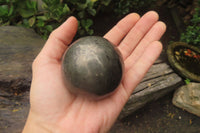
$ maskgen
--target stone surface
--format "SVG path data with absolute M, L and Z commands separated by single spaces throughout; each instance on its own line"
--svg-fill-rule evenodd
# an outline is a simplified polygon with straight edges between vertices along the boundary
M 188 83 L 190 84 L 181 87 L 177 90 L 176 91 L 174 94 L 173 100 L 172 101 L 174 105 L 187 111 L 196 115 L 200 117 L 200 83 L 196 83 L 192 82 L 194 83 Z
M 45 41 L 40 38 L 34 31 L 20 27 L 7 26 L 3 27 L 0 27 L 0 133 L 20 133 L 23 127 L 28 114 L 29 106 L 29 91 L 31 79 L 31 65 L 34 59 L 39 52 L 43 45 L 44 45 Z
M 40 38 L 36 33 L 29 29 L 24 28 L 20 27 L 8 26 L 4 26 L 6 27 L 0 27 L 0 78 L 0 82 L 10 82 L 17 79 L 24 79 L 28 82 L 32 81 L 31 80 L 31 64 L 35 57 L 39 52 L 45 42 L 45 41 Z
M 16 93 L 14 94 L 7 90 L 12 88 L 3 87 L 0 84 L 0 133 L 21 133 L 28 115 L 29 107 L 29 92 L 27 91 L 23 93 L 17 94 Z
M 68 87 L 71 91 L 73 93 L 87 93 L 94 96 L 95 98 L 99 98 L 103 96 L 107 95 L 115 90 L 120 83 L 122 78 L 123 69 L 123 65 L 122 58 L 119 53 L 117 49 L 107 40 L 102 37 L 96 36 L 86 36 L 88 37 L 84 37 L 80 38 L 73 43 L 66 52 L 62 63 L 64 75 L 66 83 L 69 87 Z

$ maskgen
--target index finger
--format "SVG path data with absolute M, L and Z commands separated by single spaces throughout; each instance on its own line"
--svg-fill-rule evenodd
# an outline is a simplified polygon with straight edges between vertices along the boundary
M 62 57 L 64 53 L 68 46 L 71 42 L 76 33 L 78 25 L 78 23 L 75 17 L 71 17 L 67 19 L 62 25 L 52 32 L 44 47 L 40 53 L 40 55 L 46 56 L 47 58 L 52 59 L 60 60 Z
M 121 20 L 106 34 L 105 34 L 104 38 L 108 39 L 109 41 L 115 45 L 118 45 L 121 41 L 128 33 L 137 22 L 139 20 L 140 16 L 136 13 L 132 13 L 126 16 Z

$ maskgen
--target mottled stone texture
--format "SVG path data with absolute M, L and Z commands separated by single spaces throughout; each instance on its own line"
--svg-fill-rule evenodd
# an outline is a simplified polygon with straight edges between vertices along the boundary
M 82 92 L 92 94 L 96 96 L 94 97 L 104 96 L 114 91 L 117 87 L 122 79 L 123 65 L 122 59 L 116 47 L 113 45 L 107 40 L 101 37 L 97 36 L 86 36 L 88 37 L 83 37 L 74 42 L 68 50 L 67 50 L 63 60 L 63 68 L 66 81 L 66 85 L 68 85 L 71 91 L 77 93 Z
M 185 110 L 198 116 L 200 116 L 200 83 L 190 83 L 187 85 L 183 86 L 176 90 L 176 93 L 175 91 L 173 99 L 172 101 L 174 105 Z
M 31 77 L 31 65 L 34 59 L 39 52 L 43 45 L 44 45 L 45 41 L 40 38 L 35 32 L 29 29 L 24 28 L 20 27 L 8 26 L 4 26 L 6 27 L 0 27 L 0 78 L 1 82 L 8 82 L 21 78 L 28 80 L 30 83 Z
M 34 59 L 44 45 L 45 41 L 43 40 L 32 30 L 20 27 L 8 26 L 0 27 L 0 133 L 20 133 L 23 127 L 28 114 L 29 106 L 29 91 L 32 74 L 31 70 L 31 66 Z

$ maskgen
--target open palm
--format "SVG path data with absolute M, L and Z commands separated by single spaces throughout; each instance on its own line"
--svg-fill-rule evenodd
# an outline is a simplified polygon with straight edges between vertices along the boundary
M 78 132 L 84 133 L 85 132 L 91 133 L 98 132 L 105 132 L 109 130 L 117 118 L 124 105 L 135 88 L 153 63 L 159 55 L 162 49 L 162 44 L 158 41 L 165 31 L 166 27 L 164 23 L 159 21 L 157 13 L 150 11 L 140 18 L 138 14 L 134 13 L 128 15 L 116 24 L 104 37 L 117 46 L 121 53 L 124 61 L 125 70 L 123 79 L 116 91 L 110 96 L 100 100 L 95 100 L 79 95 L 72 94 L 65 85 L 62 77 L 61 58 L 71 42 L 77 30 L 77 20 L 73 17 L 71 17 L 63 24 L 51 34 L 44 47 L 33 63 L 33 78 L 31 86 L 30 100 L 31 106 L 29 116 L 23 132 L 36 132 L 39 128 L 33 128 L 33 125 L 38 125 L 43 132 L 71 132 L 69 133 Z

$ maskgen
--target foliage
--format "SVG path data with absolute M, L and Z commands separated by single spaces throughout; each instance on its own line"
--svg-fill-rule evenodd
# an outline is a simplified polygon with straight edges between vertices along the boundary
M 181 34 L 181 36 L 180 40 L 189 44 L 194 45 L 200 47 L 200 8 L 196 8 L 195 11 L 195 12 L 192 19 L 190 20 L 191 24 L 186 28 L 186 32 Z
M 26 0 L 1 0 L 0 5 L 0 25 L 15 25 L 33 28 L 41 35 L 45 38 L 47 38 L 50 32 L 57 27 L 63 22 L 70 16 L 73 15 L 77 17 L 79 21 L 79 34 L 84 35 L 82 34 L 87 34 L 92 35 L 94 31 L 90 28 L 93 24 L 91 17 L 96 15 L 99 9 L 104 6 L 108 6 L 111 0 L 100 0 L 102 1 L 93 0 L 43 0 L 43 9 L 42 11 L 38 10 L 38 5 L 36 1 Z
M 137 10 L 147 8 L 152 5 L 154 5 L 152 4 L 158 0 L 115 0 L 117 1 L 113 1 L 114 8 L 114 12 L 118 14 L 119 15 L 124 15 L 130 12 L 135 11 L 139 11 Z
M 108 0 L 42 0 L 43 2 L 42 10 L 38 10 L 38 5 L 36 1 L 28 0 L 0 0 L 0 25 L 15 25 L 27 27 L 35 29 L 35 31 L 41 35 L 46 39 L 52 30 L 56 28 L 67 19 L 71 15 L 75 16 L 79 20 L 79 26 L 78 31 L 79 35 L 93 35 L 93 30 L 92 28 L 93 22 L 92 18 L 96 16 L 100 11 L 102 12 L 106 10 L 112 13 L 119 14 L 116 16 L 121 16 L 144 6 L 149 6 L 149 4 L 156 0 L 146 0 L 142 1 L 138 0 L 118 0 L 114 1 Z
M 28 18 L 31 16 L 33 16 L 37 11 L 37 4 L 36 2 L 32 2 L 27 0 L 25 0 L 22 2 L 19 1 L 21 0 L 2 0 L 0 3 L 0 24 L 8 25 L 11 24 L 19 24 L 16 22 L 20 22 L 18 20 L 22 18 L 22 17 L 26 19 L 23 20 L 25 21 L 20 23 L 24 23 L 28 22 L 27 19 Z
M 186 85 L 188 85 L 191 81 L 191 80 L 187 78 L 187 79 L 184 80 Z
M 0 2 L 0 25 L 15 25 L 20 26 L 29 27 L 33 28 L 37 30 L 39 34 L 43 34 L 45 38 L 48 34 L 50 32 L 53 30 L 53 26 L 49 24 L 47 20 L 48 20 L 46 16 L 39 12 L 37 7 L 37 3 L 36 1 L 24 0 L 4 0 Z
M 184 7 L 191 4 L 193 1 L 191 0 L 167 0 L 169 1 L 165 1 L 165 5 L 166 3 L 168 7 L 171 8 L 179 6 Z M 159 0 L 161 1 L 163 0 Z

